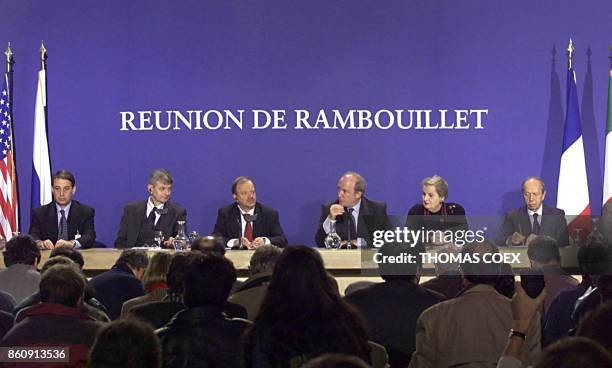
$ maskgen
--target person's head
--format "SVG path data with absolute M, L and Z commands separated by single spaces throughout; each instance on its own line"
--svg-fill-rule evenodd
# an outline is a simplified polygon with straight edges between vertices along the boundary
M 173 180 L 172 176 L 168 170 L 162 169 L 155 169 L 150 175 L 148 180 L 147 189 L 154 204 L 156 205 L 163 204 L 169 201 L 172 192 Z
M 425 178 L 422 182 L 422 194 L 423 206 L 429 211 L 434 212 L 438 212 L 443 204 L 448 195 L 448 184 L 445 179 L 437 175 L 433 175 L 435 176 Z
M 484 241 L 482 242 L 472 242 L 465 245 L 462 250 L 462 258 L 465 262 L 461 263 L 460 267 L 464 283 L 471 284 L 485 284 L 495 286 L 498 281 L 500 273 L 500 263 L 488 263 L 483 260 L 485 254 L 500 253 L 497 247 L 488 241 Z M 468 259 L 473 262 L 467 262 Z
M 82 303 L 86 283 L 85 279 L 77 265 L 70 261 L 73 264 L 57 264 L 46 269 L 41 278 L 40 285 L 40 293 L 41 301 L 47 303 L 53 303 L 75 308 L 79 307 Z
M 455 260 L 457 260 L 460 253 L 460 248 L 453 244 L 450 244 L 439 247 L 436 247 L 436 252 L 440 261 L 434 264 L 435 268 L 435 273 L 439 276 L 445 274 L 459 271 L 459 263 Z M 442 260 L 447 260 L 448 257 L 448 262 L 442 262 Z
M 546 193 L 545 185 L 542 179 L 535 177 L 529 177 L 523 181 L 522 186 L 522 192 L 526 206 L 533 211 L 537 211 L 543 203 Z
M 611 353 L 612 353 L 612 328 L 609 327 L 612 326 L 612 301 L 607 301 L 606 303 L 602 304 L 580 321 L 576 332 L 576 336 L 580 336 L 592 339 L 599 343 Z
M 225 245 L 222 238 L 217 236 L 210 236 L 199 237 L 191 243 L 191 251 L 210 252 L 217 253 L 221 255 L 225 255 L 226 251 Z
M 554 265 L 559 265 L 561 261 L 561 256 L 557 242 L 554 238 L 543 235 L 535 237 L 529 244 L 527 254 L 533 268 L 542 268 L 543 266 Z
M 255 186 L 252 180 L 245 176 L 241 176 L 236 178 L 233 182 L 231 190 L 232 190 L 232 197 L 237 203 L 243 211 L 249 211 L 255 207 L 256 201 L 256 193 Z
M 53 249 L 49 256 L 49 260 L 57 256 L 63 256 L 68 258 L 78 264 L 81 269 L 84 267 L 84 259 L 81 253 L 77 249 L 66 247 L 59 247 Z
M 167 293 L 171 295 L 183 295 L 183 282 L 186 268 L 189 261 L 189 257 L 190 253 L 184 253 L 180 252 L 175 254 L 172 259 L 166 276 L 166 281 L 168 288 Z
M 577 255 L 579 266 L 583 275 L 587 275 L 592 281 L 596 282 L 599 277 L 607 273 L 612 263 L 612 248 L 609 243 L 600 239 L 600 240 L 591 241 L 584 245 L 579 247 Z
M 612 367 L 612 357 L 609 352 L 596 342 L 590 339 L 583 337 L 566 337 L 550 345 L 543 350 L 533 367 L 536 368 L 607 368 Z
M 497 282 L 495 286 L 496 291 L 501 294 L 511 299 L 515 293 L 515 277 L 514 272 L 511 265 L 507 263 L 500 263 L 500 275 Z
M 55 257 L 49 258 L 43 265 L 40 271 L 42 276 L 45 272 L 46 270 L 53 266 L 58 265 L 70 265 L 68 266 L 76 265 L 76 263 L 67 257 L 63 256 L 57 256 Z
M 378 266 L 380 277 L 386 281 L 404 280 L 402 281 L 416 281 L 420 273 L 420 269 L 422 265 L 421 253 L 425 253 L 425 247 L 421 244 L 411 246 L 405 243 L 385 243 L 378 251 L 379 255 L 377 257 Z
M 123 250 L 115 264 L 116 266 L 120 266 L 127 267 L 132 271 L 137 278 L 142 279 L 149 262 L 149 258 L 146 252 L 142 250 L 130 249 Z
M 121 319 L 110 323 L 103 327 L 98 333 L 89 354 L 87 368 L 112 368 L 116 367 L 129 368 L 160 368 L 162 365 L 162 359 L 160 343 L 152 328 L 146 323 L 133 319 Z
M 369 368 L 369 365 L 364 362 L 363 360 L 355 356 L 348 355 L 344 354 L 337 354 L 327 353 L 311 360 L 307 363 L 302 366 L 302 368 Z
M 207 253 L 203 254 L 192 254 L 188 263 L 183 282 L 184 291 L 183 296 L 184 303 L 188 308 L 192 308 L 200 306 L 213 306 L 221 308 L 224 306 L 230 293 L 232 287 L 237 277 L 237 273 L 231 261 L 220 255 L 213 253 Z
M 74 175 L 70 172 L 66 170 L 60 170 L 55 173 L 52 178 L 52 187 L 53 197 L 56 203 L 62 207 L 67 206 L 71 202 L 72 198 L 76 191 L 76 184 Z
M 142 279 L 144 287 L 148 290 L 152 286 L 166 281 L 166 277 L 172 258 L 172 254 L 165 252 L 156 252 L 151 259 L 148 264 L 144 273 L 143 279 Z
M 249 273 L 253 275 L 265 272 L 272 272 L 279 257 L 282 252 L 281 249 L 273 245 L 264 245 L 257 248 L 252 255 L 249 264 Z
M 41 258 L 41 253 L 37 246 L 35 241 L 28 235 L 20 235 L 12 237 L 6 244 L 4 252 L 3 251 L 4 262 L 7 268 L 15 264 L 23 264 L 37 266 Z
M 355 172 L 349 171 L 340 178 L 337 185 L 338 194 L 338 200 L 339 204 L 345 207 L 353 207 L 359 202 L 365 193 L 366 187 L 366 181 L 361 175 Z

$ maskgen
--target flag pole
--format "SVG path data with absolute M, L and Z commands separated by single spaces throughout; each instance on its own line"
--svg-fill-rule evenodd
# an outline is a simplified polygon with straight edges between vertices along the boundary
M 6 57 L 6 74 L 5 76 L 7 84 L 8 101 L 9 105 L 8 108 L 10 120 L 9 122 L 10 126 L 10 142 L 11 140 L 10 149 L 13 159 L 12 172 L 12 176 L 14 184 L 13 193 L 16 205 L 15 208 L 15 232 L 20 232 L 20 219 L 18 192 L 18 182 L 16 168 L 16 163 L 17 161 L 15 153 L 14 125 L 12 119 L 13 115 L 12 111 L 13 101 L 13 68 L 14 60 L 10 42 L 8 42 L 7 48 L 4 53 Z
M 568 69 L 572 69 L 573 65 L 572 64 L 572 60 L 574 49 L 574 47 L 572 39 L 570 38 L 567 50 L 568 56 Z

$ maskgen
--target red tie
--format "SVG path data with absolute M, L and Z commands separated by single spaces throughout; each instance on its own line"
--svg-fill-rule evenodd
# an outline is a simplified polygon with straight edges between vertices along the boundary
M 253 240 L 253 230 L 251 221 L 247 221 L 244 231 L 244 237 L 247 238 L 249 242 L 252 242 Z

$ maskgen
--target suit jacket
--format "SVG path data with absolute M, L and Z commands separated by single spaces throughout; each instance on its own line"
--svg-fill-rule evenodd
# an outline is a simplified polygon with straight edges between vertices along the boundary
M 277 211 L 260 203 L 256 203 L 254 212 L 257 217 L 252 223 L 253 229 L 253 238 L 266 237 L 270 240 L 271 244 L 281 247 L 287 246 L 288 242 L 285 236 L 279 221 L 279 215 Z M 237 204 L 235 203 L 219 209 L 216 222 L 214 227 L 213 234 L 223 238 L 224 245 L 231 239 L 236 238 L 240 239 L 242 235 L 241 220 L 241 214 Z
M 466 290 L 457 297 L 434 305 L 423 312 L 417 320 L 416 333 L 416 350 L 412 357 L 409 368 L 436 367 L 463 367 L 467 368 L 486 367 L 495 367 L 504 349 L 513 321 L 511 306 L 511 300 L 496 292 L 492 285 L 478 284 Z M 521 360 L 527 366 L 533 363 L 540 353 L 540 316 L 533 318 L 526 334 L 527 339 L 522 350 Z
M 90 284 L 94 289 L 96 298 L 107 308 L 108 315 L 112 320 L 119 319 L 123 303 L 131 299 L 144 295 L 145 291 L 140 280 L 136 278 L 130 268 L 126 265 L 114 265 L 111 269 L 96 276 L 91 279 Z
M 568 230 L 564 211 L 547 205 L 543 205 L 542 214 L 540 221 L 540 232 L 536 235 L 544 235 L 549 236 L 557 240 L 558 246 L 567 246 L 569 242 Z M 507 240 L 514 232 L 518 232 L 527 237 L 531 232 L 531 224 L 526 206 L 523 206 L 506 214 L 501 228 L 497 237 L 496 242 L 499 246 L 505 246 Z
M 82 204 L 76 200 L 72 200 L 67 220 L 68 232 L 68 239 L 73 241 L 78 230 L 80 235 L 79 242 L 83 248 L 89 248 L 93 246 L 96 237 L 94 225 L 94 219 L 95 211 L 92 207 Z M 51 203 L 32 210 L 30 228 L 28 232 L 35 240 L 44 240 L 49 239 L 55 244 L 58 239 L 58 226 L 59 222 L 56 207 L 56 202 L 52 201 Z
M 143 244 L 137 244 L 138 237 L 143 223 L 146 219 L 147 200 L 128 203 L 124 208 L 123 214 L 120 222 L 120 226 L 115 243 L 115 248 L 129 248 Z M 165 238 L 168 238 L 177 235 L 178 227 L 177 221 L 186 221 L 186 210 L 177 204 L 167 202 L 164 206 L 164 212 L 167 208 L 167 213 L 162 213 L 155 226 L 155 230 L 162 230 Z
M 373 233 L 377 230 L 388 230 L 390 226 L 385 203 L 367 199 L 366 197 L 362 197 L 357 224 L 357 237 L 363 238 L 367 241 L 367 246 L 371 247 L 373 243 Z M 330 208 L 332 204 L 338 204 L 338 200 L 327 203 L 322 206 L 319 224 L 317 232 L 315 236 L 315 240 L 318 247 L 325 247 L 324 241 L 327 235 L 323 228 L 323 224 L 328 216 Z M 347 217 L 343 216 L 338 216 L 336 220 L 336 233 L 344 240 L 348 239 L 347 222 Z

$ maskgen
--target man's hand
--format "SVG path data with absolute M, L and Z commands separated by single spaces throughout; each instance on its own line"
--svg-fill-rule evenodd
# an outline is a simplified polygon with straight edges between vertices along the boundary
M 529 245 L 537 236 L 537 235 L 532 233 L 532 234 L 529 235 L 525 241 L 525 245 Z
M 265 238 L 263 237 L 257 237 L 259 238 L 255 238 L 253 242 L 251 244 L 253 247 L 255 249 L 263 245 L 265 245 Z
M 174 248 L 174 243 L 173 245 L 174 239 L 174 237 L 170 237 L 162 243 L 164 248 Z
M 247 249 L 254 249 L 254 247 L 250 241 L 245 237 L 242 237 L 240 240 L 240 244 L 243 246 L 247 247 Z
M 547 294 L 547 290 L 545 287 L 542 291 L 535 299 L 530 298 L 523 289 L 520 282 L 515 282 L 515 292 L 511 304 L 514 321 L 513 328 L 518 331 L 525 333 L 528 329 L 531 320 L 542 305 Z
M 39 249 L 44 250 L 49 250 L 54 249 L 54 244 L 50 241 L 52 240 L 46 239 L 48 240 L 40 240 L 36 242 L 37 245 Z
M 55 248 L 64 247 L 69 248 L 73 248 L 75 245 L 75 241 L 73 240 L 70 241 L 66 240 L 60 239 L 56 242 L 55 247 Z
M 511 244 L 516 245 L 521 245 L 525 244 L 525 236 L 521 234 L 518 232 L 514 232 L 511 237 L 510 240 Z
M 329 213 L 328 217 L 332 220 L 335 220 L 338 215 L 341 215 L 345 213 L 344 207 L 339 204 L 334 204 L 330 206 Z

